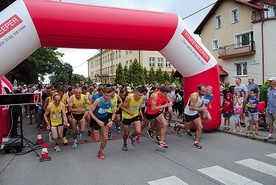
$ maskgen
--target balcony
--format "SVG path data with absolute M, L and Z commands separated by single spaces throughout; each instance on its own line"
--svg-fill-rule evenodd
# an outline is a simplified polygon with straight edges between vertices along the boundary
M 219 46 L 218 57 L 220 59 L 226 59 L 239 57 L 243 56 L 254 55 L 256 53 L 255 48 L 255 43 L 254 41 L 250 41 L 246 43 L 245 42 L 241 43 L 233 44 L 220 47 Z

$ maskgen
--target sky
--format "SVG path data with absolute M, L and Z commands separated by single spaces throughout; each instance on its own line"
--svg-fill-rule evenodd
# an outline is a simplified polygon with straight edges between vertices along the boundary
M 93 5 L 99 6 L 103 6 L 123 8 L 154 11 L 168 12 L 177 14 L 180 18 L 186 18 L 183 20 L 189 28 L 193 32 L 197 27 L 206 15 L 212 6 L 203 10 L 198 13 L 187 18 L 186 17 L 210 5 L 217 0 L 60 0 L 58 1 L 73 3 Z M 88 78 L 87 60 L 96 54 L 98 50 L 92 49 L 82 49 L 64 48 L 60 48 L 57 50 L 65 54 L 62 59 L 62 61 L 71 64 L 73 67 L 73 73 L 83 75 Z

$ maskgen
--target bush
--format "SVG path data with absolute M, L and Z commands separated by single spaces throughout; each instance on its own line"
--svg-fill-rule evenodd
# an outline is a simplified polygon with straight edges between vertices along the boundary
M 267 104 L 267 90 L 270 86 L 270 85 L 269 81 L 266 81 L 260 88 L 260 101 L 265 101 Z

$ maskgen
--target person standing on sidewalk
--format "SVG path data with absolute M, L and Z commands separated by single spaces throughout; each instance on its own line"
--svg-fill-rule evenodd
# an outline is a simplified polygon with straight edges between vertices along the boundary
M 91 117 L 91 128 L 92 126 L 95 141 L 99 141 L 100 139 L 100 129 L 102 132 L 102 139 L 99 151 L 98 152 L 98 157 L 101 159 L 105 159 L 105 157 L 102 153 L 106 145 L 108 140 L 108 136 L 109 128 L 113 125 L 115 117 L 114 103 L 111 101 L 111 97 L 112 89 L 109 87 L 105 87 L 103 90 L 104 95 L 94 101 L 92 105 L 90 105 L 89 114 Z M 108 109 L 111 108 L 112 115 L 110 116 L 108 113 Z
M 266 117 L 266 122 L 268 123 L 269 127 L 269 134 L 263 139 L 266 141 L 273 138 L 272 133 L 273 133 L 273 129 L 276 118 L 276 77 L 271 77 L 267 80 L 270 82 L 270 86 L 267 90 L 267 100 Z
M 248 98 L 248 91 L 247 87 L 243 84 L 240 82 L 242 82 L 241 78 L 237 77 L 235 81 L 236 85 L 234 89 L 234 94 L 238 91 L 240 91 L 242 95 L 241 95 L 243 98 L 243 110 L 245 109 L 245 106 L 247 102 Z M 245 120 L 245 112 L 243 111 L 243 112 L 240 116 L 240 124 L 242 127 L 246 127 Z
M 260 90 L 259 86 L 255 83 L 254 82 L 254 78 L 253 77 L 249 77 L 248 80 L 248 85 L 245 86 L 247 87 L 249 94 L 251 90 L 252 90 L 256 91 L 257 95 L 256 93 L 256 99 L 257 97 L 259 101 L 260 97 Z M 248 98 L 249 100 L 249 95 Z
M 258 114 L 258 109 L 259 99 L 257 97 L 257 90 L 253 89 L 250 92 L 250 96 L 246 105 L 248 107 L 249 115 L 250 131 L 245 135 L 251 137 L 251 135 L 253 139 L 256 139 L 258 136 L 259 122 L 258 124 L 259 119 Z M 255 134 L 253 134 L 253 125 L 255 125 Z
M 231 92 L 228 92 L 225 99 L 223 100 L 222 105 L 220 110 L 222 111 L 224 119 L 224 126 L 223 130 L 230 130 L 230 119 L 232 115 L 233 109 L 233 103 L 232 96 Z

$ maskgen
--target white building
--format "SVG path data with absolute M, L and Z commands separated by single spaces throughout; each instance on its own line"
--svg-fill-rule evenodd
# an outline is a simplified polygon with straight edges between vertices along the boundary
M 276 60 L 276 54 L 275 56 L 276 46 L 275 44 L 276 40 L 275 34 L 276 26 L 276 0 L 218 0 L 197 28 L 194 33 L 199 34 L 204 45 L 208 48 L 218 61 L 223 70 L 227 72 L 228 76 L 224 77 L 220 76 L 222 81 L 229 81 L 232 86 L 235 82 L 235 77 L 240 77 L 246 85 L 249 76 L 255 77 L 255 83 L 262 85 L 271 76 L 276 76 L 276 72 L 274 68 Z
M 104 84 L 110 83 L 113 84 L 115 79 L 117 65 L 121 62 L 123 68 L 126 64 L 129 67 L 134 60 L 136 58 L 141 64 L 144 67 L 149 71 L 152 66 L 156 72 L 156 68 L 161 68 L 162 71 L 167 71 L 170 75 L 173 69 L 175 72 L 175 70 L 171 64 L 158 52 L 154 51 L 149 51 L 117 50 L 102 50 L 88 60 L 88 76 L 95 82 L 100 82 Z M 101 61 L 102 58 L 102 63 Z

